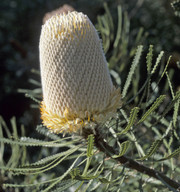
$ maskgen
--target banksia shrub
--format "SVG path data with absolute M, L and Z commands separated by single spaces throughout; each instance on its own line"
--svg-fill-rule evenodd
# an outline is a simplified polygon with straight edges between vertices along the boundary
M 41 107 L 41 116 L 44 124 L 55 133 L 65 132 L 76 132 L 82 130 L 82 128 L 92 126 L 103 123 L 108 119 L 116 114 L 117 108 L 119 108 L 121 104 L 120 97 L 120 90 L 114 87 L 108 70 L 106 59 L 104 55 L 100 39 L 95 28 L 87 16 L 81 13 L 76 12 L 72 12 L 65 15 L 58 15 L 54 16 L 45 23 L 42 28 L 39 47 L 40 51 L 40 61 L 41 77 L 43 92 L 43 99 Z

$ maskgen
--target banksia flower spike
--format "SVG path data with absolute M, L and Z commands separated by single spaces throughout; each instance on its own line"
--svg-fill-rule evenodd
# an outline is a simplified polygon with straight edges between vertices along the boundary
M 108 119 L 114 115 L 121 104 L 120 97 L 120 90 L 115 88 L 112 83 L 108 69 L 107 64 L 102 48 L 101 42 L 95 28 L 87 16 L 82 13 L 74 12 L 70 12 L 66 15 L 57 15 L 48 20 L 42 27 L 40 39 L 40 61 L 41 77 L 43 92 L 43 100 L 41 106 L 41 117 L 43 121 L 43 124 L 56 133 L 76 132 L 82 130 L 82 128 L 88 127 L 105 122 Z

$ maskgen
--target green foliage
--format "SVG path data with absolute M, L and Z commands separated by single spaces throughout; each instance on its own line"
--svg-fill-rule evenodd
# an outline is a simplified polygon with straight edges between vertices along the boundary
M 121 144 L 120 153 L 118 155 L 114 155 L 113 158 L 117 158 L 123 156 L 126 152 L 129 146 L 130 142 L 128 141 L 126 141 Z
M 166 96 L 164 95 L 160 95 L 153 104 L 150 108 L 141 118 L 138 123 L 140 123 L 144 121 L 157 107 L 160 107 L 158 106 L 162 103 Z
M 180 170 L 179 165 L 179 157 L 180 149 L 179 145 L 180 117 L 179 111 L 180 99 L 180 91 L 176 91 L 173 84 L 172 77 L 168 71 L 171 55 L 166 61 L 164 57 L 164 51 L 157 53 L 155 47 L 152 45 L 147 49 L 141 45 L 145 36 L 144 30 L 140 28 L 137 34 L 133 45 L 129 49 L 130 23 L 127 12 L 120 6 L 118 6 L 118 21 L 116 26 L 111 13 L 106 3 L 104 16 L 98 16 L 98 22 L 97 26 L 102 38 L 112 76 L 119 87 L 123 85 L 122 94 L 122 98 L 123 104 L 117 113 L 117 116 L 111 119 L 105 124 L 98 127 L 98 133 L 94 129 L 86 139 L 77 134 L 64 136 L 60 134 L 58 135 L 52 133 L 42 125 L 38 125 L 36 129 L 36 133 L 26 137 L 24 126 L 17 125 L 15 117 L 10 120 L 10 126 L 7 126 L 2 117 L 0 117 L 0 170 L 3 189 L 13 188 L 18 192 L 22 189 L 26 192 L 31 191 L 35 192 L 39 191 L 46 192 L 50 191 L 54 192 L 69 191 L 110 191 L 114 192 L 121 191 L 176 191 L 176 189 L 167 183 L 158 173 L 156 178 L 150 178 L 147 172 L 139 172 L 132 168 L 127 166 L 129 162 L 123 164 L 118 161 L 121 158 L 127 157 L 134 161 L 135 159 L 147 167 L 153 167 L 154 172 L 163 170 L 164 174 L 168 176 L 174 181 L 179 181 Z M 32 79 L 29 82 L 38 88 L 31 90 L 19 89 L 18 91 L 25 94 L 35 102 L 32 106 L 37 108 L 41 99 L 41 90 L 39 82 Z M 106 145 L 103 145 L 102 141 L 113 148 L 108 149 Z M 108 158 L 104 152 L 110 153 Z M 142 76 L 141 69 L 145 71 Z M 167 82 L 167 88 L 163 85 Z
M 126 81 L 122 92 L 122 97 L 124 98 L 126 96 L 127 92 L 128 89 L 132 80 L 132 78 L 138 63 L 139 63 L 140 57 L 142 52 L 143 46 L 138 46 L 137 52 L 136 53 L 132 64 L 130 70 Z
M 119 133 L 117 133 L 117 135 L 126 134 L 131 128 L 135 122 L 137 118 L 137 115 L 139 111 L 139 109 L 140 108 L 136 107 L 131 110 L 128 124 L 124 130 Z
M 135 42 L 133 43 L 131 47 L 129 47 L 130 41 L 129 36 L 130 38 L 130 21 L 128 17 L 128 13 L 126 11 L 122 12 L 122 8 L 119 4 L 117 7 L 117 26 L 116 28 L 116 24 L 112 18 L 110 11 L 106 3 L 104 5 L 105 10 L 105 14 L 97 17 L 97 30 L 100 31 L 103 43 L 103 47 L 108 59 L 109 68 L 118 73 L 119 75 L 122 71 L 126 70 L 126 67 L 131 59 L 134 55 L 136 51 L 136 47 L 144 42 L 145 38 L 147 37 L 147 33 L 144 33 L 144 32 L 143 28 L 140 28 L 137 33 L 136 36 Z
M 147 66 L 148 75 L 151 71 L 152 63 L 153 49 L 153 45 L 150 45 L 149 47 L 149 51 L 146 58 L 147 62 L 146 60 Z
M 157 139 L 159 140 L 155 140 L 151 146 L 147 154 L 141 158 L 137 160 L 141 160 L 141 161 L 146 159 L 152 156 L 156 151 L 162 142 L 162 139 Z
M 162 58 L 164 54 L 164 51 L 161 51 L 158 56 L 156 60 L 156 62 L 151 72 L 151 75 L 154 74 L 158 66 L 159 65 Z
M 88 135 L 88 139 L 87 152 L 87 157 L 91 157 L 93 154 L 94 140 L 94 136 L 92 135 Z

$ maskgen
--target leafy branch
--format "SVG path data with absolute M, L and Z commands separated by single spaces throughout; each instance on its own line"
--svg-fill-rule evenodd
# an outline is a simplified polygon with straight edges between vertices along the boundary
M 168 177 L 162 173 L 153 169 L 150 168 L 130 158 L 123 155 L 124 156 L 118 156 L 117 152 L 115 151 L 113 147 L 111 147 L 108 143 L 104 141 L 104 139 L 100 133 L 99 130 L 100 129 L 97 125 L 95 129 L 96 130 L 96 134 L 94 136 L 94 142 L 96 147 L 101 151 L 107 155 L 108 157 L 113 158 L 113 156 L 116 156 L 115 160 L 119 163 L 125 165 L 125 167 L 132 169 L 134 169 L 141 173 L 146 174 L 150 177 L 160 180 L 160 178 L 164 181 L 170 186 L 175 189 L 179 189 L 180 187 L 180 183 Z M 85 135 L 84 133 L 84 137 L 87 137 L 86 133 Z M 179 148 L 175 153 L 179 152 Z M 88 131 L 91 132 L 91 130 Z M 93 134 L 92 132 L 91 134 Z

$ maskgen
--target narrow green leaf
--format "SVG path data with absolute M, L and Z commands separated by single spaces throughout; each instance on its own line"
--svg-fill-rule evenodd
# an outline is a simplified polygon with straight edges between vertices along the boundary
M 31 99 L 35 102 L 39 104 L 41 103 L 41 101 L 37 99 L 32 95 L 28 93 L 25 94 L 26 97 Z
M 120 153 L 117 155 L 112 156 L 113 158 L 117 158 L 123 156 L 126 152 L 129 147 L 130 142 L 128 141 L 126 141 L 121 144 Z
M 60 147 L 69 146 L 67 145 L 71 144 L 75 142 L 78 142 L 78 140 L 70 141 L 63 142 L 61 143 L 57 143 L 57 141 L 47 141 L 47 142 L 45 141 L 32 138 L 24 137 L 20 137 L 22 138 L 18 140 L 14 140 L 5 138 L 0 138 L 0 140 L 1 142 L 13 145 L 26 146 L 35 146 L 39 147 L 37 146 L 50 147 Z M 62 139 L 58 140 L 61 141 L 61 140 Z
M 7 164 L 5 165 L 8 167 L 16 167 L 18 165 L 19 159 L 20 159 L 22 154 L 21 155 L 20 147 L 17 145 L 11 145 L 12 151 L 11 156 Z M 14 117 L 12 117 L 10 121 L 11 122 L 11 126 L 13 131 L 13 137 L 14 139 L 18 139 L 17 127 L 16 122 L 16 118 Z
M 45 181 L 32 184 L 17 184 L 5 183 L 2 185 L 6 188 L 8 187 L 15 188 L 22 188 L 31 187 L 44 185 L 48 183 L 50 183 L 57 180 L 59 178 L 55 178 L 53 179 L 52 179 Z
M 135 107 L 131 110 L 128 124 L 124 130 L 119 133 L 116 134 L 119 135 L 126 134 L 128 132 L 135 122 L 137 118 L 137 115 L 139 111 L 139 108 L 137 107 Z
M 40 71 L 34 68 L 32 68 L 31 71 L 31 73 L 35 74 L 39 76 L 40 75 Z
M 121 37 L 122 25 L 122 10 L 121 6 L 118 6 L 118 24 L 116 37 L 113 45 L 114 48 L 117 48 L 118 45 Z
M 60 138 L 61 137 L 56 134 L 50 132 L 48 128 L 43 126 L 44 125 L 37 125 L 36 130 L 37 131 L 41 134 L 42 134 L 53 140 L 59 140 Z M 66 137 L 63 139 L 69 139 L 73 137 L 71 137 Z
M 161 51 L 156 60 L 156 62 L 151 72 L 151 74 L 154 74 L 162 58 L 164 54 L 164 51 Z
M 93 134 L 92 134 L 88 136 L 88 140 L 87 151 L 87 157 L 91 157 L 93 154 L 94 141 L 94 137 Z
M 54 159 L 59 158 L 63 156 L 64 156 L 69 153 L 72 149 L 68 149 L 70 150 L 67 150 L 63 152 L 57 153 L 53 155 L 51 155 L 40 160 L 34 163 L 29 164 L 18 167 L 21 168 L 34 168 L 38 166 L 39 167 L 44 165 L 45 164 L 46 164 L 51 161 L 51 163 Z M 74 157 L 76 157 L 75 155 Z
M 168 59 L 167 63 L 161 76 L 160 78 L 161 80 L 164 75 L 166 71 L 172 56 L 171 55 Z
M 178 99 L 180 99 L 180 91 L 177 91 L 175 97 L 173 99 L 174 102 L 177 102 Z
M 178 117 L 178 113 L 180 106 L 180 97 L 174 105 L 174 109 L 173 118 L 173 126 L 176 127 L 176 125 Z
M 130 69 L 128 76 L 123 89 L 122 95 L 123 99 L 126 95 L 129 87 L 132 80 L 133 75 L 137 66 L 139 62 L 140 58 L 143 48 L 143 46 L 141 45 L 139 46 L 138 46 L 135 56 Z
M 120 74 L 113 70 L 110 70 L 110 73 L 111 75 L 115 80 L 118 86 L 119 85 L 121 84 L 121 79 L 119 75 Z
M 144 121 L 157 107 L 162 103 L 166 96 L 164 95 L 160 95 L 162 96 L 159 96 L 150 108 L 142 117 L 139 121 L 138 124 Z
M 161 144 L 162 143 L 162 139 L 157 139 L 159 140 L 155 140 L 152 144 L 147 154 L 141 158 L 139 159 L 136 160 L 141 160 L 141 161 L 146 159 L 152 156 L 156 151 Z
M 148 75 L 150 73 L 152 64 L 153 48 L 153 45 L 150 45 L 149 47 L 149 51 L 146 58 L 147 67 Z
M 166 74 L 168 82 L 170 89 L 173 100 L 175 95 L 174 94 L 173 88 L 169 77 L 169 76 L 167 72 L 166 73 Z
M 4 129 L 6 134 L 7 134 L 8 139 L 9 138 L 13 137 L 11 136 L 11 132 L 10 132 L 8 127 L 2 116 L 0 116 L 0 122 L 2 126 L 2 129 Z
M 90 165 L 92 158 L 93 144 L 93 140 L 94 138 L 90 136 L 92 135 L 89 135 L 88 138 L 88 142 L 89 142 L 90 139 L 90 144 L 88 143 L 87 151 L 87 156 L 85 168 L 84 168 L 82 176 L 86 176 L 87 174 L 88 169 Z
M 30 77 L 29 81 L 31 84 L 41 87 L 41 82 L 37 81 L 38 80 L 32 79 Z
M 79 192 L 80 188 L 83 186 L 84 182 L 83 180 L 78 187 L 75 191 L 75 192 Z
M 4 143 L 1 143 L 0 148 L 0 166 L 4 166 L 4 159 L 3 161 L 4 157 L 3 159 L 4 154 L 4 150 L 5 148 Z M 0 122 L 0 137 L 3 137 L 3 134 L 2 125 Z
M 21 168 L 14 168 L 4 167 L 0 167 L 0 169 L 9 171 L 13 171 L 11 172 L 15 175 L 23 174 L 22 175 L 30 174 L 32 175 L 37 174 L 48 171 L 49 170 L 57 166 L 58 165 L 69 156 L 73 153 L 78 150 L 79 147 L 74 147 L 76 148 L 72 148 L 67 151 L 66 155 L 63 155 L 62 154 L 58 156 L 52 161 L 49 161 L 51 162 L 43 166 L 33 167 L 28 167 L 28 166 L 24 168 L 23 167 Z M 78 157 L 81 155 L 82 155 L 81 153 Z M 62 156 L 62 159 L 61 157 Z
M 174 157 L 178 155 L 179 153 L 180 155 L 180 147 L 178 148 L 173 152 L 169 155 L 157 161 L 163 161 Z

